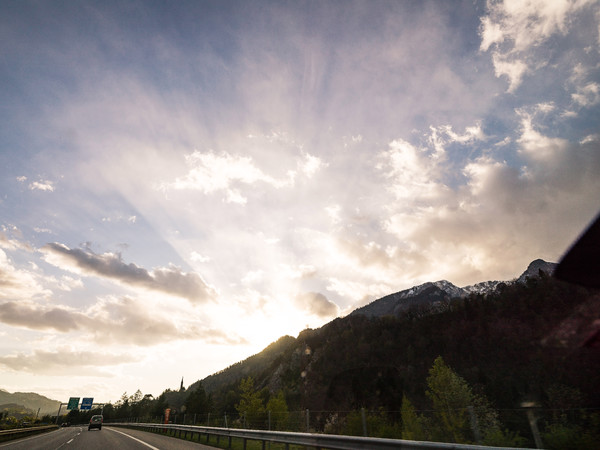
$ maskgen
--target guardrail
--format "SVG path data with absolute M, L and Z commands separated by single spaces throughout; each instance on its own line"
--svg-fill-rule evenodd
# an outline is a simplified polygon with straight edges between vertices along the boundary
M 6 441 L 16 439 L 27 436 L 33 434 L 54 430 L 58 428 L 57 426 L 53 425 L 47 426 L 34 427 L 0 430 L 0 441 Z
M 232 438 L 242 439 L 244 450 L 248 440 L 261 441 L 263 450 L 267 442 L 285 444 L 286 450 L 291 445 L 300 445 L 317 449 L 350 450 L 364 449 L 373 450 L 387 450 L 391 449 L 420 450 L 426 449 L 433 450 L 506 450 L 508 447 L 493 447 L 477 445 L 415 441 L 392 439 L 346 436 L 310 433 L 286 432 L 222 428 L 186 425 L 146 423 L 105 423 L 106 426 L 119 426 L 131 428 L 140 428 L 146 431 L 164 433 L 173 431 L 175 436 L 187 439 L 189 433 L 191 437 L 198 436 L 198 441 L 205 435 L 207 445 L 211 435 L 216 436 L 218 444 L 221 438 L 227 438 L 229 448 L 231 448 Z

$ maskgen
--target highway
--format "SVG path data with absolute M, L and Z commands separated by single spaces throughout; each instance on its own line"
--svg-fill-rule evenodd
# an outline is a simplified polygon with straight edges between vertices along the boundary
M 78 426 L 64 427 L 50 432 L 0 444 L 0 450 L 104 450 L 108 449 L 131 450 L 190 450 L 215 449 L 208 446 L 142 431 L 105 426 L 101 430 L 93 429 L 89 431 L 86 426 Z

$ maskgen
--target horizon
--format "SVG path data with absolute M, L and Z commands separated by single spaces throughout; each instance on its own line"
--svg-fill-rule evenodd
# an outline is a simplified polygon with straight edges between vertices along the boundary
M 7 392 L 34 392 L 51 398 L 92 397 L 101 402 L 116 402 L 124 392 L 158 395 L 182 378 L 200 380 L 258 352 L 282 336 L 316 328 L 384 296 L 433 280 L 448 280 L 460 287 L 490 280 L 511 280 L 533 260 L 558 261 L 600 208 L 600 133 L 600 37 L 597 1 L 535 1 L 520 5 L 484 1 L 368 2 L 314 2 L 226 1 L 216 3 L 183 1 L 175 3 L 86 1 L 60 5 L 28 1 L 0 3 L 2 105 L 0 127 L 0 374 Z

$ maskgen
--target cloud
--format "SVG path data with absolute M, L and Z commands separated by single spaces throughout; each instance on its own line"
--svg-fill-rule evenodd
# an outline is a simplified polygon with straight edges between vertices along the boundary
M 518 141 L 520 145 L 519 151 L 524 154 L 530 159 L 539 162 L 550 162 L 556 159 L 569 150 L 569 144 L 567 140 L 558 137 L 552 138 L 545 136 L 535 129 L 532 116 L 524 111 L 520 111 L 521 120 L 521 135 Z
M 196 151 L 186 156 L 186 162 L 191 168 L 184 177 L 177 178 L 174 182 L 161 184 L 161 189 L 166 190 L 170 189 L 181 190 L 198 190 L 206 194 L 210 194 L 221 191 L 225 192 L 227 202 L 245 204 L 247 200 L 235 186 L 240 183 L 250 185 L 260 181 L 278 188 L 283 186 L 290 185 L 291 179 L 278 180 L 267 175 L 256 166 L 252 158 L 248 156 L 238 156 L 223 152 L 219 155 L 212 152 L 203 153 Z M 315 163 L 308 160 L 307 170 L 316 170 Z
M 303 160 L 298 163 L 300 172 L 304 174 L 309 178 L 313 176 L 320 170 L 329 165 L 324 163 L 322 159 L 316 156 L 312 155 L 308 153 L 303 153 Z
M 590 82 L 582 86 L 578 86 L 576 93 L 572 93 L 572 97 L 575 103 L 583 107 L 589 107 L 598 104 L 600 101 L 600 84 L 594 82 Z
M 14 266 L 4 251 L 0 249 L 0 299 L 27 299 L 37 297 L 46 297 L 52 293 L 46 289 L 39 283 L 39 278 L 36 273 L 28 270 L 17 268 Z
M 398 139 L 391 142 L 388 150 L 381 153 L 380 158 L 384 161 L 377 166 L 392 183 L 387 188 L 393 192 L 398 200 L 432 199 L 440 196 L 443 189 L 435 180 L 436 164 L 427 155 L 424 149 L 418 149 L 407 141 Z
M 600 142 L 593 135 L 579 142 L 548 136 L 536 121 L 539 114 L 547 114 L 553 111 L 552 105 L 536 105 L 532 112 L 519 111 L 521 126 L 516 140 L 518 160 L 510 164 L 489 151 L 463 162 L 462 169 L 465 181 L 452 187 L 444 184 L 434 166 L 426 166 L 427 155 L 436 153 L 434 148 L 419 150 L 404 142 L 400 148 L 396 140 L 384 154 L 383 170 L 393 174 L 390 190 L 404 193 L 387 206 L 390 213 L 383 226 L 386 231 L 397 238 L 395 245 L 398 249 L 393 258 L 389 258 L 382 243 L 366 248 L 363 243 L 352 252 L 362 256 L 361 262 L 370 261 L 382 268 L 388 267 L 404 274 L 409 273 L 426 277 L 429 272 L 444 273 L 447 278 L 456 283 L 481 281 L 483 274 L 496 274 L 506 277 L 512 275 L 502 261 L 508 260 L 524 267 L 534 257 L 556 258 L 572 240 L 581 224 L 577 218 L 593 216 L 599 206 L 595 192 L 600 192 Z M 443 202 L 437 202 L 438 196 L 443 196 Z
M 86 311 L 85 330 L 108 343 L 125 343 L 146 346 L 154 345 L 169 339 L 178 340 L 204 340 L 212 342 L 227 343 L 237 342 L 235 335 L 229 338 L 222 333 L 217 333 L 212 329 L 199 326 L 196 322 L 186 318 L 174 311 L 167 313 L 162 312 L 159 305 L 151 304 L 144 300 L 125 296 L 123 297 L 108 297 L 102 299 Z
M 306 293 L 298 294 L 295 299 L 295 303 L 296 305 L 310 314 L 323 318 L 336 317 L 339 313 L 339 309 L 337 305 L 329 300 L 323 294 L 315 292 L 310 292 Z
M 35 181 L 31 183 L 30 182 L 29 188 L 32 190 L 39 190 L 52 192 L 54 191 L 54 187 L 53 182 L 49 181 Z
M 58 376 L 62 375 L 77 376 L 113 376 L 110 372 L 106 370 L 106 366 L 115 366 L 140 361 L 142 357 L 127 353 L 108 353 L 97 348 L 92 351 L 75 351 L 68 349 L 61 349 L 56 351 L 36 350 L 30 353 L 17 353 L 5 356 L 0 356 L 0 364 L 8 369 L 21 372 L 27 372 L 39 375 L 51 375 Z
M 199 325 L 200 321 L 184 317 L 181 313 L 171 310 L 166 314 L 160 312 L 160 306 L 153 304 L 150 309 L 149 301 L 126 296 L 122 297 L 108 297 L 101 299 L 85 310 L 77 310 L 64 306 L 55 306 L 27 301 L 8 301 L 0 304 L 0 322 L 12 326 L 48 332 L 70 333 L 76 332 L 83 336 L 83 341 L 101 342 L 107 345 L 111 344 L 145 346 L 151 346 L 169 340 L 201 340 L 208 343 L 232 345 L 243 344 L 244 340 L 232 333 Z
M 62 275 L 58 280 L 56 277 L 46 277 L 46 281 L 48 284 L 52 284 L 56 286 L 56 288 L 63 291 L 68 292 L 72 291 L 74 289 L 80 289 L 84 287 L 83 281 L 78 278 L 74 278 L 66 275 Z
M 520 60 L 511 60 L 510 58 L 504 57 L 498 54 L 493 54 L 493 61 L 495 74 L 498 78 L 504 75 L 508 78 L 509 83 L 508 92 L 514 92 L 520 85 L 526 73 L 530 71 L 526 63 Z
M 29 252 L 33 250 L 31 246 L 27 243 L 20 240 L 8 237 L 5 233 L 7 231 L 6 227 L 3 227 L 3 231 L 0 231 L 0 248 L 7 250 L 24 250 Z M 12 229 L 10 231 L 19 233 L 17 229 Z
M 98 276 L 113 280 L 130 287 L 139 287 L 185 298 L 194 303 L 202 303 L 216 299 L 217 294 L 214 288 L 209 285 L 196 273 L 186 273 L 174 266 L 159 268 L 149 271 L 132 263 L 128 264 L 123 262 L 120 255 L 112 253 L 97 254 L 88 249 L 70 249 L 65 245 L 57 243 L 50 243 L 41 248 L 45 261 L 61 268 L 80 274 Z
M 547 55 L 544 60 L 533 52 L 551 37 L 558 34 L 567 35 L 574 15 L 585 8 L 595 3 L 594 0 L 556 0 L 552 1 L 540 0 L 534 0 L 522 2 L 505 0 L 497 2 L 488 2 L 488 14 L 481 18 L 480 33 L 481 39 L 480 50 L 486 52 L 491 50 L 493 62 L 497 78 L 505 74 L 509 80 L 508 92 L 514 92 L 521 83 L 525 74 L 547 63 Z
M 84 323 L 86 319 L 83 315 L 72 310 L 62 307 L 51 307 L 38 305 L 34 303 L 25 301 L 19 302 L 9 301 L 4 303 L 0 304 L 0 321 L 9 325 L 38 330 L 54 330 L 60 332 L 67 332 L 79 329 Z

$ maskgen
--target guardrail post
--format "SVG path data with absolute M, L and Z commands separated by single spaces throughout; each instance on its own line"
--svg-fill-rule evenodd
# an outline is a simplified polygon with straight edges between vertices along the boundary
M 481 444 L 481 435 L 480 431 L 477 417 L 475 413 L 474 408 L 473 406 L 468 406 L 468 410 L 470 415 L 471 423 L 471 425 L 475 439 L 475 441 L 479 444 Z
M 361 413 L 363 429 L 363 436 L 367 437 L 368 433 L 367 432 L 367 425 L 366 418 L 365 407 L 361 408 Z
M 537 448 L 542 449 L 543 445 L 539 431 L 537 425 L 537 420 L 534 413 L 533 408 L 537 405 L 533 402 L 524 402 L 520 405 L 525 408 L 534 439 Z
M 306 409 L 306 432 L 309 433 L 310 427 L 310 422 L 309 409 Z

